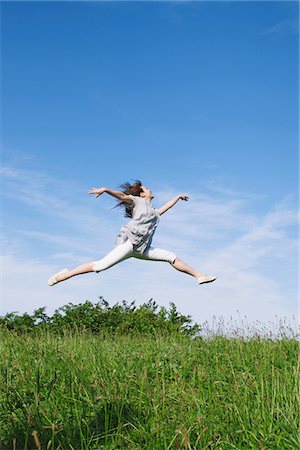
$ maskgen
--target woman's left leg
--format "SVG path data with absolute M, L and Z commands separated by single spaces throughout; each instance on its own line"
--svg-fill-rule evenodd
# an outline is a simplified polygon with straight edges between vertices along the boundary
M 147 260 L 164 261 L 168 262 L 177 270 L 192 276 L 196 278 L 199 284 L 206 283 L 213 281 L 217 278 L 210 275 L 206 275 L 192 268 L 180 259 L 172 252 L 163 249 L 150 247 L 150 249 L 144 254 L 134 254 L 134 256 L 138 258 Z

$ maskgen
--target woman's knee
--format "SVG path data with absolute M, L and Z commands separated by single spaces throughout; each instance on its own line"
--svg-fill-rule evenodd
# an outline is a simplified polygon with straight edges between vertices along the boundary
M 166 250 L 162 250 L 161 257 L 162 257 L 164 261 L 168 262 L 172 265 L 173 265 L 176 259 L 176 254 L 170 251 Z
M 92 271 L 97 272 L 98 272 L 102 269 L 99 268 L 99 263 L 101 260 L 97 261 L 93 261 L 91 264 Z
M 151 248 L 147 256 L 149 257 L 149 259 L 168 262 L 173 265 L 176 259 L 176 254 L 170 251 L 158 248 Z
M 92 264 L 92 270 L 97 273 L 107 269 L 111 267 L 121 261 L 122 260 L 113 261 L 109 260 L 109 261 L 105 258 L 104 258 L 97 261 L 94 261 Z

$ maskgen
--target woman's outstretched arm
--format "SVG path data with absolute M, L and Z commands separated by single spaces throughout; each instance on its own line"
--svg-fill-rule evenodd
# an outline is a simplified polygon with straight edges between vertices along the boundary
M 133 202 L 132 198 L 128 195 L 120 191 L 114 190 L 107 188 L 104 187 L 100 188 L 93 188 L 87 192 L 90 194 L 92 194 L 96 195 L 96 198 L 103 194 L 104 193 L 106 193 L 116 198 L 125 202 L 125 203 L 132 204 Z
M 175 205 L 179 199 L 186 201 L 190 198 L 183 194 L 180 194 L 171 200 L 163 206 L 161 208 L 157 209 L 158 213 L 161 215 Z

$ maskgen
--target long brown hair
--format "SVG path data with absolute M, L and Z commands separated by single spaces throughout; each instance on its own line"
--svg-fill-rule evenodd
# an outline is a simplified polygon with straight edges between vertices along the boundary
M 134 180 L 134 184 L 129 184 L 131 183 L 127 182 L 119 186 L 124 194 L 136 196 L 140 196 L 140 194 L 143 190 L 141 189 L 142 184 L 140 180 Z M 131 219 L 132 215 L 133 205 L 128 204 L 121 200 L 118 200 L 116 206 L 114 207 L 124 207 L 125 211 L 124 217 L 130 217 Z

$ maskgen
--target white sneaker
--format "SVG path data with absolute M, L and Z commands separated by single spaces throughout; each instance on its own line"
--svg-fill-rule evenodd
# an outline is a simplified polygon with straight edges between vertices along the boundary
M 69 270 L 65 268 L 66 269 L 64 269 L 59 272 L 55 274 L 51 277 L 49 278 L 48 283 L 49 286 L 52 286 L 57 283 L 56 276 L 60 275 L 61 274 L 67 273 Z
M 197 278 L 197 283 L 200 284 L 209 283 L 214 281 L 218 278 L 212 275 L 205 275 Z

